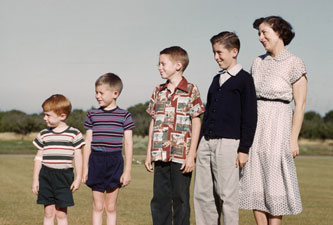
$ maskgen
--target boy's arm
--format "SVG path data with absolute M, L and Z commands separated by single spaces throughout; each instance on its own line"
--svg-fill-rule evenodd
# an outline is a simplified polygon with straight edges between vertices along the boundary
M 241 136 L 238 151 L 238 156 L 236 162 L 236 167 L 243 168 L 248 160 L 248 156 L 249 150 L 253 142 L 254 137 L 257 123 L 257 100 L 255 88 L 252 76 L 249 76 L 242 94 L 241 99 L 241 109 L 242 107 L 241 116 Z
M 154 121 L 155 123 L 154 119 L 152 119 L 149 126 L 148 141 L 147 147 L 147 151 L 145 163 L 145 168 L 146 166 L 147 171 L 153 173 L 153 168 L 151 160 L 151 154 L 152 140 Z
M 38 152 L 36 154 L 34 161 L 33 181 L 32 186 L 32 192 L 36 195 L 38 194 L 39 188 L 39 175 L 42 164 L 42 150 L 38 150 Z
M 85 146 L 83 148 L 83 164 L 82 179 L 82 183 L 86 183 L 87 179 L 88 179 L 89 159 L 91 152 L 91 148 L 92 134 L 92 130 L 87 130 L 86 133 L 85 142 Z
M 200 117 L 196 117 L 192 118 L 192 133 L 191 138 L 190 149 L 183 164 L 181 168 L 183 171 L 182 173 L 188 173 L 193 171 L 195 166 L 195 162 L 197 147 L 199 139 L 201 126 L 201 122 Z
M 76 148 L 74 155 L 75 169 L 76 175 L 75 179 L 70 188 L 71 188 L 72 192 L 73 192 L 79 189 L 82 178 L 82 153 L 81 148 L 77 149 Z
M 131 180 L 131 173 L 133 154 L 133 145 L 132 130 L 129 129 L 124 132 L 124 141 L 125 159 L 125 166 L 124 171 L 120 179 L 121 182 L 123 187 L 127 186 L 130 182 Z

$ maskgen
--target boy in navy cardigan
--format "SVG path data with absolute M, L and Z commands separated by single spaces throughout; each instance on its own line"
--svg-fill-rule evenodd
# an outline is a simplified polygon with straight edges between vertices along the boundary
M 240 47 L 240 42 L 236 34 L 231 32 L 222 32 L 210 38 L 214 54 L 214 58 L 222 70 L 214 77 L 208 92 L 207 98 L 206 111 L 204 115 L 201 132 L 201 138 L 197 153 L 195 185 L 194 190 L 194 205 L 197 225 L 220 224 L 221 212 L 223 216 L 223 225 L 233 225 L 238 224 L 239 192 L 239 168 L 242 168 L 248 160 L 248 153 L 253 141 L 257 120 L 257 109 L 255 88 L 252 76 L 247 72 L 243 70 L 241 65 L 237 63 L 237 57 Z

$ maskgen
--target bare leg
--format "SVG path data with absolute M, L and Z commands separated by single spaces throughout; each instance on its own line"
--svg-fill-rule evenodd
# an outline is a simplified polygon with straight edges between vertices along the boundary
M 93 191 L 93 207 L 92 220 L 92 224 L 95 225 L 102 225 L 103 220 L 104 204 L 104 194 L 103 192 Z
M 63 208 L 60 208 L 56 207 L 56 211 L 55 216 L 56 214 L 57 224 L 60 225 L 68 225 L 67 212 L 67 207 Z
M 54 225 L 55 211 L 56 213 L 55 205 L 45 205 L 44 208 L 44 220 L 43 224 L 46 225 Z
M 107 218 L 107 225 L 116 225 L 116 206 L 119 189 L 120 188 L 117 188 L 113 190 L 107 192 L 106 197 L 105 206 Z
M 269 225 L 280 225 L 282 222 L 282 216 L 275 216 L 269 215 Z
M 257 225 L 267 225 L 269 224 L 268 217 L 267 213 L 262 211 L 254 210 L 253 211 Z

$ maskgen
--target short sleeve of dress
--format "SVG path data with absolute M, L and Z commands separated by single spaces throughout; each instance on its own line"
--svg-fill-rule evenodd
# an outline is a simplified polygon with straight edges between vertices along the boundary
M 45 144 L 42 138 L 41 134 L 40 132 L 34 140 L 33 143 L 39 150 L 42 150 L 44 148 Z
M 148 108 L 146 110 L 147 113 L 152 117 L 156 116 L 155 115 L 156 98 L 157 92 L 158 87 L 156 87 L 153 92 L 151 98 L 149 102 Z
M 91 112 L 88 112 L 87 117 L 86 115 L 86 119 L 84 123 L 84 128 L 87 130 L 91 130 L 93 126 L 91 118 Z
M 190 113 L 191 117 L 197 117 L 202 114 L 205 110 L 205 109 L 202 103 L 200 96 L 199 90 L 194 84 L 193 87 L 191 95 L 191 104 Z
M 293 70 L 290 77 L 290 83 L 292 84 L 298 80 L 302 75 L 306 74 L 306 69 L 305 65 L 301 59 L 296 57 L 293 65 Z

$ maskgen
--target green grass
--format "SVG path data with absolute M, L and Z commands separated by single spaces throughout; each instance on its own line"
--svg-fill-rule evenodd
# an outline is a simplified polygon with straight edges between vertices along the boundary
M 305 145 L 300 145 L 300 154 L 303 155 L 309 155 L 326 156 L 333 156 L 333 146 L 331 145 L 309 145 L 303 144 Z
M 32 141 L 28 140 L 0 140 L 0 154 L 35 154 L 36 152 L 36 148 L 32 143 Z
M 36 154 L 36 149 L 33 145 L 31 140 L 0 140 L 0 154 Z M 333 144 L 330 142 L 323 142 L 323 143 L 316 141 L 301 141 L 300 144 L 300 154 L 303 155 L 329 156 L 333 156 Z M 148 141 L 148 137 L 133 136 L 133 146 L 135 155 L 145 155 Z
M 35 154 L 36 152 L 36 147 L 33 145 L 31 140 L 0 140 L 0 154 Z M 147 147 L 148 137 L 133 136 L 133 142 L 134 154 L 139 155 L 145 155 Z
M 42 223 L 43 211 L 43 206 L 36 204 L 36 197 L 32 194 L 31 190 L 33 163 L 33 156 L 25 156 L 1 155 L 0 160 L 0 225 L 34 225 Z M 327 225 L 332 224 L 333 218 L 333 157 L 309 157 L 297 157 L 296 162 L 303 205 L 303 211 L 300 215 L 292 216 L 285 216 L 283 220 L 283 225 Z M 129 187 L 121 189 L 118 202 L 118 224 L 125 225 L 147 225 L 152 224 L 150 212 L 150 202 L 152 195 L 152 184 L 153 176 L 144 170 L 144 165 L 134 164 L 132 174 L 132 181 Z M 79 190 L 74 195 L 76 206 L 69 208 L 69 224 L 74 225 L 86 225 L 91 224 L 91 206 L 92 202 L 91 191 L 83 184 Z M 251 211 L 240 210 L 240 225 L 246 225 L 255 224 Z M 193 202 L 192 204 L 192 224 L 194 224 Z M 137 159 L 142 159 L 142 157 L 134 157 Z M 193 178 L 192 180 L 192 189 L 193 187 Z

